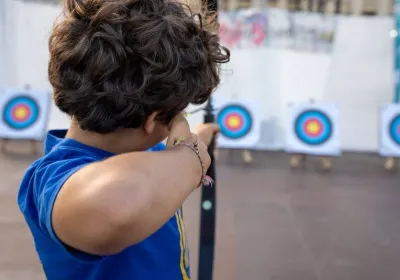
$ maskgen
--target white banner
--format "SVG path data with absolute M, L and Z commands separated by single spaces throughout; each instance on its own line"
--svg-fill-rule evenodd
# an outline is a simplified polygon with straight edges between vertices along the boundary
M 242 10 L 238 12 L 220 12 L 219 19 L 221 28 L 220 35 L 222 44 L 230 48 L 260 48 L 264 47 L 277 48 L 284 48 L 315 53 L 327 53 L 331 52 L 336 28 L 337 16 L 317 13 L 305 12 L 290 12 L 289 10 L 272 8 L 267 10 Z

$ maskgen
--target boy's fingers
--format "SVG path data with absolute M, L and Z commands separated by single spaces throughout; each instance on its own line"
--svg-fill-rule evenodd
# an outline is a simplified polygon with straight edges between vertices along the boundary
M 220 132 L 221 129 L 219 125 L 215 123 L 210 123 L 209 126 L 213 133 L 217 133 Z

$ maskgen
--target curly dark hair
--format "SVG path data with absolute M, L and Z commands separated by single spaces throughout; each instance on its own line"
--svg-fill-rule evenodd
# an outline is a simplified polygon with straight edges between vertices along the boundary
M 190 104 L 201 104 L 205 102 L 219 83 L 220 64 L 229 61 L 230 55 L 229 50 L 221 46 L 216 31 L 217 26 L 216 16 L 204 7 L 199 14 L 194 14 L 189 6 L 174 0 L 66 0 L 64 16 L 55 23 L 49 42 L 50 60 L 48 69 L 50 82 L 54 89 L 54 100 L 60 110 L 75 118 L 83 129 L 100 133 L 109 133 L 121 128 L 139 128 L 151 113 L 158 112 L 158 121 L 166 124 Z

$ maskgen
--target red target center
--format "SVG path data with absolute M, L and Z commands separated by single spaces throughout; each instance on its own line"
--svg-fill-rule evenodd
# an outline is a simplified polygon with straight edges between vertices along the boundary
M 31 114 L 31 110 L 30 109 L 27 105 L 23 104 L 19 104 L 21 105 L 16 105 L 12 110 L 12 117 L 15 121 L 20 122 L 25 121 L 30 118 Z
M 231 113 L 226 116 L 225 121 L 224 123 L 227 128 L 234 131 L 241 129 L 243 125 L 243 121 L 242 117 L 238 114 L 234 113 Z
M 314 118 L 310 118 L 304 123 L 304 127 L 303 128 L 306 134 L 313 137 L 319 136 L 322 132 L 323 131 L 323 127 L 321 123 L 318 119 Z

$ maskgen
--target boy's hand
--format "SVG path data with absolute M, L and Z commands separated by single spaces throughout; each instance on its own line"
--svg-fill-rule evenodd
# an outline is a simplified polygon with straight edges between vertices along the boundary
M 192 143 L 198 141 L 199 145 L 198 145 L 201 159 L 202 158 L 205 171 L 207 171 L 211 163 L 211 159 L 208 153 L 208 147 L 204 141 L 205 140 L 210 143 L 213 134 L 209 131 L 214 131 L 215 128 L 202 129 L 198 132 L 202 134 L 202 136 L 191 133 L 189 125 L 186 119 L 183 115 L 177 115 L 171 122 L 169 126 L 169 130 L 170 132 L 166 143 L 167 149 L 172 148 L 174 144 L 175 140 L 181 137 L 185 137 L 188 143 Z
M 214 123 L 208 123 L 204 124 L 201 124 L 197 126 L 194 130 L 194 133 L 198 135 L 199 139 L 203 142 L 208 146 L 210 145 L 213 137 L 217 135 L 220 131 L 220 128 L 218 124 Z

